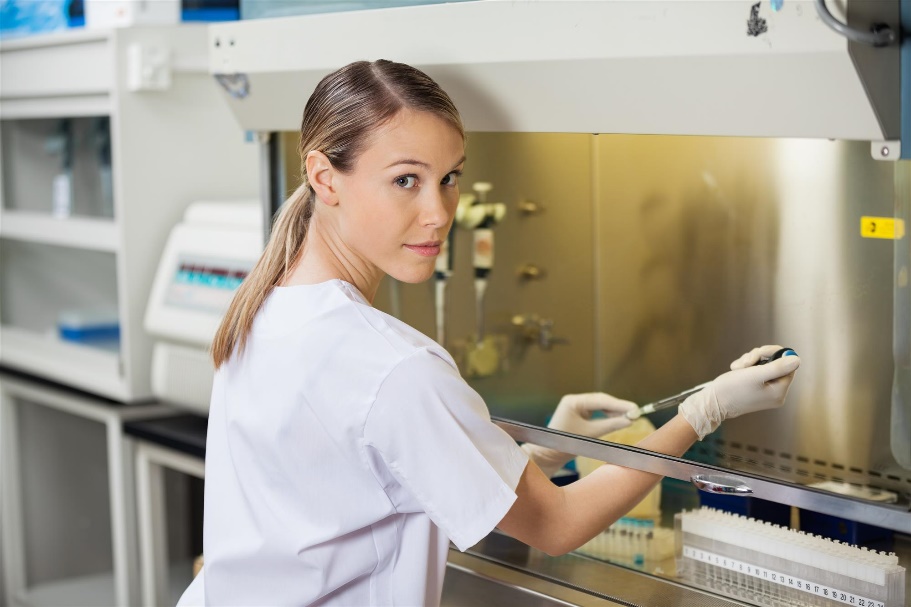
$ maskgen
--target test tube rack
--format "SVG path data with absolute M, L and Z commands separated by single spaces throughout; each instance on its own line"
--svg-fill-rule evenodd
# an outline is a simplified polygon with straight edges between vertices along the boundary
M 735 514 L 704 507 L 675 514 L 675 547 L 678 576 L 696 586 L 755 605 L 840 607 L 844 605 L 859 607 L 904 607 L 906 569 L 901 567 L 895 554 L 874 551 Z

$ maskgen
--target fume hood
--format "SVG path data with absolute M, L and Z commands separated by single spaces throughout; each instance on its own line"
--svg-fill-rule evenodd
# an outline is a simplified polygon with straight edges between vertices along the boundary
M 294 143 L 305 102 L 322 76 L 352 61 L 383 58 L 408 63 L 428 73 L 454 98 L 470 136 L 466 180 L 493 181 L 516 215 L 501 226 L 505 266 L 544 259 L 556 267 L 545 283 L 515 280 L 506 287 L 492 285 L 493 300 L 513 314 L 548 305 L 560 315 L 554 328 L 572 344 L 537 355 L 521 372 L 530 385 L 556 367 L 578 385 L 593 368 L 595 389 L 619 389 L 632 399 L 664 396 L 710 378 L 732 340 L 777 334 L 794 338 L 807 363 L 788 412 L 755 424 L 729 424 L 726 436 L 701 443 L 701 458 L 678 460 L 631 448 L 561 435 L 540 427 L 541 419 L 521 418 L 532 389 L 490 408 L 513 437 L 686 481 L 705 472 L 740 475 L 761 500 L 911 535 L 911 318 L 907 274 L 911 253 L 907 239 L 862 240 L 856 218 L 873 214 L 911 221 L 911 174 L 907 162 L 885 162 L 911 157 L 911 97 L 902 98 L 902 86 L 911 87 L 909 41 L 901 41 L 901 20 L 911 19 L 910 0 L 805 0 L 507 1 L 490 0 L 226 23 L 210 27 L 210 69 L 241 126 L 262 135 L 266 212 L 270 216 L 294 186 Z M 588 561 L 544 561 L 532 551 L 496 555 L 495 537 L 476 552 L 570 587 L 589 587 Z M 898 496 L 894 504 L 830 490 L 832 481 L 857 488 L 872 483 Z M 550 214 L 524 214 L 520 194 L 531 190 Z M 402 306 L 432 317 L 429 288 Z M 490 378 L 483 396 L 508 394 L 508 381 Z M 624 596 L 609 594 L 632 604 L 657 604 L 648 593 Z M 714 349 L 710 363 L 695 360 L 707 344 Z M 468 282 L 457 277 L 447 289 L 457 291 Z M 288 180 L 275 174 L 284 163 Z M 468 250 L 466 237 L 454 249 Z
M 210 70 L 224 84 L 231 108 L 244 128 L 254 131 L 297 130 L 304 102 L 322 75 L 354 60 L 386 58 L 415 65 L 436 79 L 454 99 L 469 131 L 615 133 L 821 138 L 874 141 L 877 156 L 897 158 L 900 132 L 899 0 L 855 0 L 846 6 L 829 0 L 824 21 L 818 6 L 823 0 L 729 1 L 607 1 L 482 1 L 329 14 L 219 24 L 210 28 Z M 825 22 L 870 35 L 871 30 L 890 34 L 874 44 L 850 41 Z

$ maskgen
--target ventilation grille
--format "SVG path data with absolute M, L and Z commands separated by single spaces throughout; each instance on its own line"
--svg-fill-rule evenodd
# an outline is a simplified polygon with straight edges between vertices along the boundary
M 746 443 L 721 439 L 710 439 L 694 446 L 690 453 L 693 458 L 699 461 L 730 468 L 770 476 L 804 485 L 826 481 L 845 483 L 859 488 L 864 487 L 875 490 L 892 492 L 904 497 L 911 495 L 911 470 L 891 469 L 887 472 L 862 468 L 841 462 L 828 461 L 798 453 L 779 451 Z

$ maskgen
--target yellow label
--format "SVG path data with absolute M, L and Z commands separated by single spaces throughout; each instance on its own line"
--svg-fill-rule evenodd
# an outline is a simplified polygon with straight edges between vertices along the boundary
M 876 238 L 896 240 L 903 238 L 905 231 L 903 220 L 890 217 L 880 217 L 862 216 L 860 223 L 860 228 L 861 236 L 865 238 Z

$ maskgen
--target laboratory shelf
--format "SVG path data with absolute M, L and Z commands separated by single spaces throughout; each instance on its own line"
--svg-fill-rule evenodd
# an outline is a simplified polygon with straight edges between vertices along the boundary
M 219 86 L 207 71 L 208 26 L 202 23 L 89 30 L 73 30 L 0 41 L 0 185 L 0 329 L 2 333 L 2 365 L 132 405 L 152 398 L 150 375 L 153 339 L 142 324 L 150 288 L 168 234 L 194 199 L 225 200 L 257 198 L 259 191 L 259 146 L 245 137 L 220 95 Z M 106 352 L 45 338 L 65 314 L 93 314 L 99 312 L 117 314 L 121 339 L 117 352 Z
M 37 36 L 11 39 L 0 42 L 0 71 L 4 73 L 3 90 L 0 108 L 4 109 L 8 100 L 27 98 L 72 97 L 91 95 L 108 95 L 116 88 L 115 73 L 115 46 L 110 32 L 103 30 L 73 30 Z
M 68 118 L 107 115 L 111 113 L 111 101 L 109 95 L 99 94 L 97 95 L 69 96 L 42 98 L 5 99 L 0 102 L 0 119 L 11 120 L 53 118 Z
M 113 219 L 107 218 L 74 217 L 60 218 L 44 213 L 14 210 L 5 210 L 0 215 L 0 237 L 9 239 L 76 248 L 109 252 L 117 252 L 119 237 L 117 226 Z
M 4 365 L 24 371 L 41 368 L 44 376 L 55 381 L 85 390 L 94 391 L 119 400 L 128 397 L 127 386 L 121 374 L 121 365 L 119 352 L 63 340 L 52 334 L 43 334 L 9 325 L 2 325 L 0 329 L 0 360 Z

